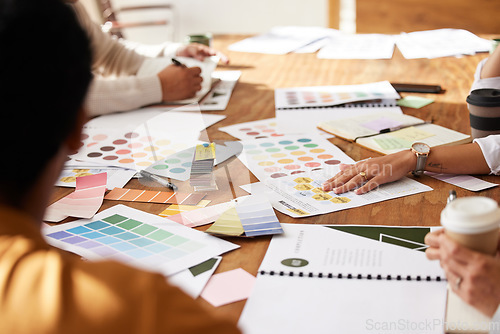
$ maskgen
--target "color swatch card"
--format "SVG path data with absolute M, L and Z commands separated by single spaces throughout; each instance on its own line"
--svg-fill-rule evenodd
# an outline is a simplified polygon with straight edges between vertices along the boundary
M 58 222 L 70 216 L 81 218 L 92 218 L 102 205 L 104 194 L 106 190 L 107 173 L 104 173 L 92 175 L 79 177 L 76 180 L 76 188 L 74 192 L 70 194 L 49 206 L 45 213 L 44 220 L 48 222 Z
M 233 201 L 229 202 L 226 202 L 190 211 L 181 213 L 174 215 L 168 217 L 168 219 L 175 222 L 189 227 L 193 227 L 205 225 L 211 223 L 215 221 L 225 212 L 229 209 L 234 206 Z M 162 213 L 159 214 L 163 217 Z
M 122 205 L 117 205 L 96 215 L 93 220 L 81 220 L 44 229 L 45 236 L 48 242 L 57 247 L 70 251 L 90 260 L 101 260 L 105 259 L 116 260 L 143 269 L 159 272 L 167 276 L 174 274 L 229 251 L 238 248 L 238 245 L 216 238 L 207 234 L 181 225 L 155 215 L 150 214 Z
M 193 193 L 182 193 L 171 191 L 156 191 L 133 189 L 115 188 L 109 192 L 104 199 L 110 200 L 153 203 L 172 204 L 197 205 L 207 194 Z
M 243 151 L 238 157 L 252 173 L 261 181 L 271 178 L 278 178 L 290 175 L 296 175 L 313 170 L 324 169 L 329 169 L 341 163 L 351 163 L 354 161 L 334 145 L 324 139 L 309 135 L 288 135 L 283 137 L 259 139 L 253 140 L 243 141 Z
M 168 282 L 175 285 L 179 287 L 194 299 L 198 298 L 220 263 L 222 259 L 221 255 L 210 259 L 190 268 L 168 277 Z
M 283 229 L 274 212 L 273 208 L 267 199 L 263 196 L 250 195 L 241 197 L 234 200 L 234 206 L 229 209 L 220 216 L 210 228 L 205 231 L 209 233 L 222 235 L 241 236 L 252 237 L 256 236 L 278 234 L 283 233 Z
M 136 174 L 135 170 L 116 168 L 104 168 L 106 169 L 98 168 L 73 168 L 69 169 L 63 169 L 58 179 L 55 184 L 56 186 L 69 187 L 76 187 L 76 178 L 79 177 L 93 175 L 103 173 L 107 173 L 107 180 L 106 189 L 112 189 L 116 187 L 121 187 L 125 186 L 132 177 Z
M 289 132 L 284 130 L 279 127 L 276 118 L 269 118 L 271 119 L 266 119 L 236 124 L 219 128 L 219 130 L 227 133 L 240 140 L 283 137 L 285 134 L 292 133 L 309 133 L 309 131 L 295 131 Z M 311 132 L 327 138 L 333 137 L 332 135 L 323 131 L 318 129 L 317 129 L 315 125 Z
M 164 217 L 168 217 L 190 211 L 196 210 L 200 208 L 204 208 L 208 206 L 208 205 L 212 201 L 208 200 L 202 200 L 196 205 L 185 205 L 173 204 L 169 205 L 166 209 L 159 214 L 160 216 Z
M 216 155 L 215 150 L 215 143 L 205 143 L 196 146 L 190 173 L 190 184 L 196 188 L 197 186 L 206 187 L 215 186 L 215 180 L 212 172 Z
M 324 107 L 359 101 L 382 99 L 397 99 L 400 97 L 392 85 L 387 81 L 357 85 L 323 86 L 302 87 L 292 88 L 283 88 L 275 90 L 275 109 L 295 108 L 312 107 Z
M 322 183 L 333 176 L 338 172 L 338 167 L 336 171 L 316 171 L 283 177 L 276 179 L 269 179 L 264 183 L 252 185 L 252 194 L 267 196 L 274 208 L 279 211 L 292 217 L 304 217 L 333 212 L 342 210 L 371 204 L 391 199 L 415 194 L 431 190 L 433 189 L 416 181 L 408 178 L 404 178 L 398 181 L 383 185 L 376 189 L 368 193 L 361 195 L 357 195 L 352 191 L 338 195 L 333 192 L 326 192 L 322 190 Z
M 205 232 L 216 235 L 233 236 L 240 236 L 244 234 L 244 230 L 242 224 L 235 207 L 233 206 L 219 216 L 212 226 L 209 227 Z

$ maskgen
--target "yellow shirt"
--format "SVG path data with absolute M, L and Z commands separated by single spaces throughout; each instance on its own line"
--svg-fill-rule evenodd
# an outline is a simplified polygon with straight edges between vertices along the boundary
M 83 333 L 87 334 L 112 333 L 196 333 L 211 334 L 239 333 L 236 325 L 216 318 L 179 289 L 167 283 L 162 275 L 142 271 L 114 262 L 92 262 L 82 261 L 79 257 L 48 245 L 43 238 L 35 223 L 31 218 L 16 210 L 0 206 L 0 333 L 18 334 L 25 333 L 59 333 L 72 334 Z

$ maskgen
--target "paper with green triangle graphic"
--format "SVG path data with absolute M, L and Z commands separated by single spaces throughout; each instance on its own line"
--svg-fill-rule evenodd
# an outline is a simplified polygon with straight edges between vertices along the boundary
M 240 219 L 236 210 L 236 207 L 232 207 L 223 213 L 214 223 L 211 227 L 206 230 L 207 233 L 223 235 L 234 236 L 239 236 L 243 234 L 244 230 Z
M 431 231 L 431 227 L 410 227 L 376 226 L 345 225 L 337 226 L 331 225 L 326 227 L 340 231 L 375 240 L 382 242 L 420 251 L 424 251 L 427 247 L 424 242 L 425 235 Z

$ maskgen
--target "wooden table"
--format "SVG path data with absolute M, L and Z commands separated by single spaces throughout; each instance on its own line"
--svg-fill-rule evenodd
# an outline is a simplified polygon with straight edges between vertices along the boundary
M 432 98 L 435 102 L 421 109 L 402 108 L 406 113 L 470 135 L 467 107 L 465 101 L 472 83 L 476 66 L 487 54 L 457 58 L 452 57 L 433 59 L 405 60 L 397 49 L 391 60 L 320 60 L 313 54 L 270 55 L 230 52 L 226 47 L 246 36 L 216 36 L 213 46 L 229 55 L 232 64 L 225 66 L 219 66 L 219 70 L 241 70 L 242 74 L 225 111 L 210 113 L 226 115 L 226 119 L 207 129 L 209 140 L 235 140 L 231 136 L 218 130 L 219 127 L 250 121 L 274 117 L 274 88 L 309 86 L 359 84 L 386 80 L 397 82 L 439 84 L 447 91 L 443 94 L 420 94 L 420 96 Z M 433 188 L 432 191 L 365 206 L 314 217 L 295 219 L 277 212 L 277 216 L 282 223 L 330 224 L 367 224 L 371 225 L 426 226 L 439 225 L 439 215 L 445 204 L 449 190 L 454 189 L 459 196 L 470 196 L 474 193 L 442 182 L 423 175 L 419 181 Z M 225 255 L 216 273 L 241 268 L 256 276 L 271 237 L 259 237 L 253 239 L 227 238 L 231 241 L 242 247 Z M 233 158 L 216 169 L 217 183 L 221 189 L 208 195 L 213 204 L 248 194 L 238 186 L 258 181 L 238 159 Z M 378 156 L 378 154 L 337 138 L 329 140 L 355 160 Z M 237 323 L 246 301 L 215 308 L 200 298 L 200 303 Z M 164 210 L 166 205 L 124 202 L 126 205 L 155 214 Z M 478 194 L 496 199 L 500 198 L 500 189 L 496 187 Z M 72 190 L 57 188 L 53 196 L 54 200 L 62 197 Z M 128 184 L 127 188 L 146 188 L 134 179 Z M 116 205 L 117 201 L 105 201 L 101 210 Z M 479 176 L 487 181 L 498 182 L 497 176 Z M 191 191 L 188 180 L 181 185 L 180 190 Z M 199 230 L 204 230 L 209 226 L 203 226 Z

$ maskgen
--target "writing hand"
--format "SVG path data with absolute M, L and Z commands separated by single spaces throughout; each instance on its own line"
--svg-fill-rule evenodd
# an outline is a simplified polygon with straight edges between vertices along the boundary
M 198 67 L 188 68 L 174 65 L 170 65 L 156 75 L 160 78 L 162 93 L 162 97 L 163 101 L 171 101 L 180 100 L 193 97 L 201 88 L 201 85 L 203 80 L 201 76 L 201 69 Z

